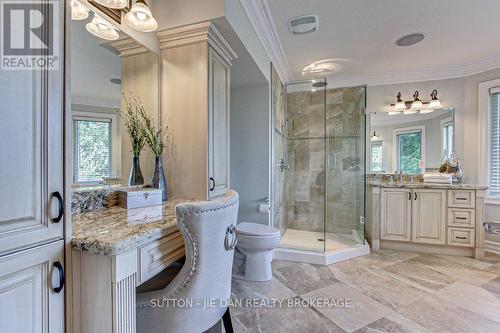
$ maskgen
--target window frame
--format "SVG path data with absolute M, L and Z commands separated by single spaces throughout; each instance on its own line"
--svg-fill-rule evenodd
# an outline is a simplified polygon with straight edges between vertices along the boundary
M 75 142 L 74 123 L 75 120 L 102 121 L 110 122 L 111 126 L 111 177 L 113 178 L 121 176 L 121 140 L 120 136 L 118 116 L 116 113 L 101 111 L 86 111 L 72 110 L 71 132 L 71 151 L 72 149 L 71 158 L 71 170 L 74 171 L 74 160 L 73 162 L 74 151 L 73 151 Z M 73 174 L 72 176 L 73 184 L 82 186 L 89 185 L 101 185 L 104 183 L 99 181 L 85 182 L 76 182 Z
M 426 154 L 425 143 L 426 136 L 425 132 L 426 126 L 424 125 L 420 125 L 418 126 L 414 126 L 401 128 L 397 128 L 393 129 L 393 163 L 394 173 L 400 169 L 399 162 L 399 148 L 398 135 L 412 133 L 419 131 L 421 132 L 421 161 L 423 161 L 421 171 L 422 174 L 425 173 L 426 168 L 425 167 L 425 158 Z
M 370 172 L 373 173 L 383 173 L 385 172 L 384 167 L 384 144 L 383 140 L 377 140 L 371 141 L 370 139 Z M 375 143 L 378 146 L 380 146 L 381 154 L 381 170 L 373 170 L 373 149 Z
M 490 134 L 491 136 L 490 121 L 490 89 L 500 87 L 500 79 L 496 79 L 479 83 L 478 105 L 479 113 L 479 124 L 478 139 L 480 150 L 479 148 L 478 169 L 478 183 L 485 185 L 490 186 L 489 177 L 490 179 L 489 170 L 489 166 L 491 161 Z M 487 204 L 500 205 L 500 195 L 494 195 L 487 189 L 485 195 L 485 201 Z
M 441 122 L 441 152 L 443 156 L 444 154 L 444 149 L 443 151 L 444 145 L 443 134 L 443 130 L 451 125 L 453 129 L 452 141 L 450 146 L 450 150 L 447 155 L 448 159 L 452 154 L 456 153 L 454 152 L 455 136 L 455 126 L 454 122 L 453 117 L 447 117 L 449 118 L 442 119 Z

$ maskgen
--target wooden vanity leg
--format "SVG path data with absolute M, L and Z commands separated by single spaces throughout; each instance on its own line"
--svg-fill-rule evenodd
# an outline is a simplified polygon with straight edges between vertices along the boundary
M 482 259 L 485 257 L 484 248 L 484 242 L 485 234 L 483 224 L 485 221 L 485 191 L 480 190 L 476 190 L 476 215 L 475 242 L 475 246 L 473 255 L 475 259 Z
M 137 249 L 132 251 L 112 257 L 113 261 L 112 289 L 113 307 L 113 333 L 136 333 L 136 299 L 137 271 L 138 267 L 137 262 Z

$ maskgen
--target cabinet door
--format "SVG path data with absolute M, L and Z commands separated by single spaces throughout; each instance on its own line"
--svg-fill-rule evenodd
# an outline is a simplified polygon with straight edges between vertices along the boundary
M 208 167 L 209 182 L 208 186 L 209 190 L 208 197 L 211 198 L 223 195 L 229 188 L 229 87 L 229 66 L 215 51 L 210 48 L 209 63 L 209 132 Z
M 415 243 L 438 244 L 445 244 L 446 240 L 446 190 L 423 190 L 414 190 L 413 195 L 412 220 L 412 239 Z
M 0 70 L 0 97 L 1 105 L 0 142 L 0 256 L 20 249 L 62 238 L 63 222 L 53 223 L 50 218 L 58 215 L 58 200 L 51 193 L 56 192 L 63 193 L 63 122 L 62 92 L 63 58 L 60 53 L 58 57 L 59 61 L 54 69 L 48 70 Z M 64 1 L 56 1 L 54 9 L 61 23 L 60 29 L 53 32 L 59 34 L 59 38 L 55 39 L 54 44 L 58 41 L 59 47 L 53 47 L 61 52 L 63 48 L 62 9 Z M 39 1 L 48 5 L 47 1 Z M 18 24 L 15 28 L 20 29 Z
M 64 333 L 64 288 L 59 293 L 53 290 L 59 286 L 59 271 L 53 263 L 63 263 L 63 242 L 59 241 L 27 250 L 0 257 L 0 326 L 2 332 L 31 333 L 45 332 L 56 333 Z
M 411 207 L 412 203 L 411 198 L 411 191 L 406 189 L 394 189 L 382 189 L 381 194 L 381 240 L 407 241 L 411 241 Z

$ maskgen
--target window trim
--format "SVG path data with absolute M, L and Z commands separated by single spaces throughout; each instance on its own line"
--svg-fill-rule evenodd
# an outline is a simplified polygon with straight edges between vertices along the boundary
M 106 112 L 98 112 L 72 110 L 71 143 L 71 151 L 72 149 L 71 159 L 72 171 L 74 166 L 73 155 L 73 148 L 75 139 L 73 129 L 74 120 L 82 120 L 107 121 L 111 122 L 111 177 L 121 177 L 121 138 L 119 128 L 118 116 L 116 113 Z M 102 183 L 96 182 L 75 182 L 73 174 L 71 178 L 74 184 L 81 185 L 99 185 Z
M 373 173 L 383 173 L 385 172 L 384 167 L 384 142 L 383 140 L 379 140 L 371 141 L 370 139 L 370 172 Z M 381 170 L 374 170 L 372 169 L 373 163 L 372 165 L 373 159 L 373 144 L 375 143 L 381 147 Z
M 478 103 L 479 115 L 479 124 L 478 139 L 479 145 L 478 170 L 478 183 L 489 186 L 489 176 L 488 167 L 490 163 L 490 150 L 489 143 L 490 129 L 489 123 L 490 101 L 490 89 L 497 87 L 500 87 L 500 79 L 496 79 L 479 83 Z M 500 196 L 491 195 L 490 191 L 486 190 L 485 197 L 486 203 L 500 206 Z
M 448 152 L 449 157 L 451 155 L 449 154 L 454 154 L 455 146 L 455 126 L 453 116 L 449 117 L 441 120 L 440 124 L 441 128 L 441 149 L 443 148 L 444 144 L 443 137 L 443 129 L 448 126 L 451 125 L 453 126 L 453 136 L 451 144 L 450 152 Z M 442 149 L 441 151 L 441 152 L 443 156 L 444 151 Z
M 399 147 L 397 139 L 397 136 L 401 134 L 412 133 L 417 131 L 421 131 L 421 160 L 423 161 L 423 165 L 421 169 L 421 173 L 425 173 L 426 167 L 425 169 L 426 144 L 425 146 L 426 139 L 426 135 L 425 131 L 426 127 L 425 125 L 420 125 L 418 126 L 414 126 L 401 128 L 397 128 L 393 129 L 393 167 L 395 173 L 399 169 L 398 152 Z

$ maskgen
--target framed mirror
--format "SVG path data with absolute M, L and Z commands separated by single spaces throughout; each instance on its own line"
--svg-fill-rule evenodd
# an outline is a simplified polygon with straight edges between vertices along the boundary
M 117 28 L 112 28 L 118 33 L 117 40 L 106 40 L 107 34 L 99 37 L 92 33 L 88 27 L 94 17 L 93 8 L 88 8 L 89 17 L 71 20 L 70 40 L 71 88 L 72 128 L 73 187 L 120 184 L 127 185 L 132 159 L 131 144 L 118 112 L 124 105 L 122 92 L 132 94 L 140 99 L 147 113 L 157 122 L 159 121 L 159 62 L 158 55 L 148 49 L 139 41 L 128 36 Z M 154 158 L 146 148 L 141 155 L 141 165 L 144 178 L 148 182 L 154 167 Z M 108 19 L 103 23 L 112 24 Z
M 369 121 L 368 154 L 368 165 L 370 173 L 386 173 L 403 172 L 407 174 L 421 174 L 427 172 L 437 171 L 442 160 L 451 157 L 454 153 L 454 108 L 446 108 L 427 113 L 421 113 L 390 115 L 386 112 L 371 113 Z

